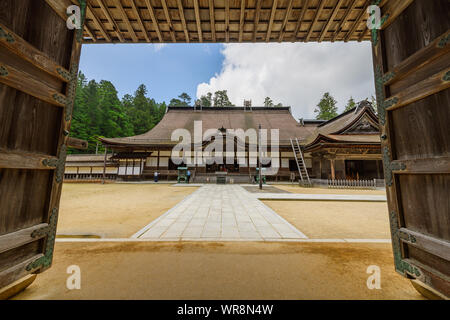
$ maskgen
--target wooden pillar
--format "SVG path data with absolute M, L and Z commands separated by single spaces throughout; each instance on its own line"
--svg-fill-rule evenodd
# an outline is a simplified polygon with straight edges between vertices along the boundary
M 107 147 L 105 146 L 104 162 L 103 173 L 103 179 L 102 184 L 106 183 L 105 182 L 106 176 L 106 168 L 107 152 Z
M 132 174 L 134 177 L 135 167 L 135 160 L 133 157 L 132 163 L 133 167 L 132 168 Z
M 331 169 L 331 179 L 334 180 L 335 180 L 335 159 L 330 159 Z
M 77 167 L 76 181 L 77 180 L 79 179 L 79 167 Z
M 92 179 L 92 174 L 93 168 L 91 165 L 90 170 L 90 179 Z
M 157 170 L 159 170 L 160 162 L 160 150 L 158 150 L 157 159 Z

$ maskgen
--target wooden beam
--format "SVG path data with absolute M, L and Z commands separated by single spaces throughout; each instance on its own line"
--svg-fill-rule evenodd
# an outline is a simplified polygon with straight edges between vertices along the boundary
M 13 249 L 28 243 L 42 238 L 46 236 L 46 233 L 38 234 L 34 233 L 34 231 L 46 228 L 49 226 L 47 223 L 43 223 L 34 226 L 22 229 L 18 231 L 6 234 L 0 236 L 0 253 Z
M 428 158 L 408 160 L 395 160 L 391 162 L 394 164 L 399 166 L 396 167 L 400 167 L 405 164 L 406 168 L 398 171 L 397 173 L 402 174 L 450 174 L 450 157 L 438 157 L 436 158 Z
M 253 38 L 253 42 L 256 42 L 257 35 L 257 31 L 259 22 L 261 6 L 262 4 L 262 0 L 257 0 L 256 7 L 254 23 L 254 29 Z
M 384 29 L 388 27 L 414 0 L 403 0 L 401 1 L 386 1 L 383 5 L 383 2 L 380 7 L 381 7 L 382 15 L 384 17 L 388 16 L 385 22 L 381 27 L 381 29 Z
M 392 96 L 385 100 L 385 103 L 390 106 L 385 110 L 394 110 L 414 102 L 441 91 L 446 89 L 450 87 L 450 67 L 444 70 L 433 75 L 432 76 L 413 85 L 393 96 Z
M 193 0 L 194 4 L 195 15 L 196 19 L 197 28 L 199 40 L 199 42 L 203 42 L 203 39 L 201 25 L 201 19 L 199 9 L 199 0 Z
M 216 38 L 215 21 L 214 3 L 214 1 L 213 0 L 209 0 L 209 9 L 210 21 L 212 37 L 213 42 L 216 42 Z
M 305 14 L 308 9 L 309 4 L 309 0 L 302 0 L 304 1 L 303 4 L 299 18 L 293 35 L 293 39 L 294 41 L 297 40 L 297 37 L 301 27 Z
M 37 254 L 17 264 L 16 264 L 11 267 L 4 270 L 0 271 L 0 288 L 4 287 L 12 282 L 11 279 L 19 279 L 25 276 L 26 275 L 31 274 L 29 273 L 35 270 L 31 270 L 29 271 L 25 268 L 32 262 L 44 256 L 43 254 Z
M 241 0 L 240 20 L 239 31 L 239 42 L 242 42 L 244 25 L 245 21 L 245 14 L 246 4 L 246 0 Z
M 138 8 L 135 2 L 137 0 L 131 0 L 131 3 L 132 9 L 142 30 L 142 31 L 147 42 L 151 42 L 151 39 L 148 32 L 147 31 L 143 22 L 142 16 L 141 16 Z
M 344 25 L 349 17 L 351 12 L 355 7 L 357 2 L 357 0 L 353 0 L 351 4 L 347 9 L 343 17 L 339 23 L 335 31 L 331 41 L 334 42 L 341 31 L 341 29 Z
M 361 22 L 363 17 L 367 14 L 367 9 L 370 3 L 370 1 L 366 0 L 363 10 L 361 10 L 356 20 L 345 37 L 344 36 L 344 41 L 347 42 L 355 31 L 356 31 Z
M 69 137 L 67 140 L 67 146 L 73 148 L 81 150 L 86 150 L 88 147 L 88 142 L 85 140 Z
M 167 5 L 166 0 L 161 0 L 161 1 L 168 26 L 169 27 L 170 35 L 172 39 L 173 42 L 176 43 L 176 38 L 174 33 L 174 29 L 168 9 Z
M 225 1 L 225 26 L 226 42 L 229 43 L 229 30 L 230 12 L 229 1 Z
M 155 27 L 155 30 L 157 34 L 160 43 L 164 42 L 162 36 L 159 26 L 158 21 L 155 14 L 154 10 L 151 4 L 150 0 L 145 0 L 145 3 L 150 15 L 152 20 Z
M 130 35 L 134 43 L 138 42 L 138 38 L 134 30 L 126 13 L 124 9 L 120 0 L 116 2 L 116 8 L 118 8 L 122 17 L 123 20 L 127 26 Z
M 190 42 L 189 33 L 188 31 L 186 22 L 184 12 L 183 5 L 181 1 L 182 0 L 177 0 L 177 4 L 179 12 L 180 18 L 181 19 L 184 32 L 186 41 L 188 43 Z
M 400 237 L 400 240 L 410 245 L 420 248 L 425 251 L 435 255 L 450 262 L 450 243 L 447 241 L 443 241 L 430 236 L 426 235 L 422 233 L 413 231 L 406 228 L 400 228 L 398 232 Z
M 267 33 L 266 38 L 266 42 L 269 42 L 271 34 L 271 32 L 275 15 L 277 8 L 277 4 L 278 0 L 274 0 L 273 3 L 271 11 L 270 19 L 269 21 Z
M 91 38 L 93 42 L 97 42 L 97 39 L 95 33 L 91 30 L 87 24 L 87 21 L 85 21 L 84 25 L 84 29 L 88 34 L 90 38 Z
M 318 8 L 316 11 L 315 16 L 312 22 L 306 37 L 304 42 L 308 42 L 313 32 L 313 29 L 321 14 L 326 1 L 324 0 L 320 0 L 320 3 Z
M 58 92 L 47 84 L 42 81 L 43 80 L 27 71 L 8 65 L 2 63 L 0 66 L 0 82 L 21 91 L 33 96 L 41 100 L 57 106 L 64 107 L 67 101 L 66 96 Z
M 287 6 L 285 17 L 282 24 L 282 27 L 281 27 L 278 41 L 281 42 L 282 42 L 285 33 L 285 29 L 290 15 L 292 10 L 293 4 L 293 0 L 289 0 L 288 7 Z
M 70 74 L 68 70 L 57 64 L 46 54 L 37 49 L 22 38 L 13 32 L 4 25 L 0 23 L 0 32 L 6 36 L 0 38 L 0 45 L 5 47 L 9 50 L 32 64 L 36 67 L 57 78 L 65 82 L 70 81 Z
M 67 8 L 72 5 L 72 2 L 69 0 L 46 0 L 44 1 L 65 21 L 66 21 L 68 17 L 66 11 L 67 13 Z
M 98 28 L 106 41 L 111 42 L 111 38 L 103 27 L 103 24 L 101 23 L 92 7 L 91 3 L 88 0 L 87 5 L 87 14 L 90 14 L 92 17 L 92 19 L 97 28 Z
M 53 162 L 58 160 L 56 157 L 26 152 L 15 151 L 11 151 L 7 149 L 0 148 L 0 168 L 19 169 L 29 169 L 48 170 L 52 170 L 56 168 L 54 167 L 44 165 L 43 161 L 49 161 Z
M 410 74 L 422 68 L 441 56 L 450 52 L 450 46 L 447 39 L 450 37 L 450 31 L 448 31 L 437 38 L 432 42 L 418 51 L 411 55 L 406 59 L 401 62 L 397 65 L 391 70 L 384 75 L 385 80 L 384 83 L 385 85 L 389 85 L 404 78 Z
M 358 39 L 358 42 L 361 42 L 367 34 L 369 30 L 367 27 L 361 32 L 361 34 Z
M 113 28 L 117 35 L 120 41 L 121 42 L 125 42 L 123 35 L 122 35 L 119 27 L 115 20 L 112 17 L 109 11 L 109 10 L 102 0 L 98 0 L 98 2 L 102 11 L 111 25 L 113 26 Z
M 341 7 L 344 0 L 338 0 L 325 26 L 321 32 L 318 42 L 322 42 L 327 33 L 329 28 L 333 22 L 336 17 L 336 16 L 339 11 L 340 7 Z

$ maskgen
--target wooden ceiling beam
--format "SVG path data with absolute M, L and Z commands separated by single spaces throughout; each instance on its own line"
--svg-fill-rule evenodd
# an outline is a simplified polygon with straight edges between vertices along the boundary
M 309 4 L 309 0 L 304 0 L 300 15 L 298 20 L 297 23 L 293 36 L 294 41 L 297 39 L 299 31 L 300 31 L 301 25 L 303 21 L 305 14 L 308 9 Z
M 269 42 L 271 34 L 271 32 L 275 15 L 277 8 L 278 0 L 274 0 L 273 5 L 271 11 L 270 19 L 268 24 L 268 28 L 266 36 L 266 42 Z
M 229 28 L 230 14 L 230 10 L 229 1 L 225 1 L 225 20 L 226 24 L 225 28 L 226 36 L 226 42 L 229 43 Z
M 176 43 L 176 38 L 174 32 L 174 28 L 171 19 L 170 13 L 169 13 L 167 5 L 166 0 L 161 0 L 161 1 L 168 26 L 169 27 L 170 35 L 172 39 L 173 42 Z
M 341 31 L 342 26 L 343 27 L 347 20 L 351 12 L 355 7 L 357 2 L 357 0 L 353 0 L 351 4 L 347 9 L 343 17 L 339 23 L 334 33 L 331 41 L 334 42 Z
M 362 19 L 367 12 L 366 11 L 370 3 L 370 1 L 366 0 L 365 4 L 362 10 L 360 11 L 356 20 L 352 26 L 349 31 L 344 38 L 344 42 L 348 42 L 351 37 L 355 31 L 356 31 L 362 20 Z
M 293 0 L 289 0 L 288 7 L 287 6 L 285 17 L 283 21 L 279 36 L 278 42 L 282 42 L 285 33 L 285 29 L 290 15 L 292 10 L 293 4 Z
M 325 26 L 321 32 L 318 42 L 322 42 L 327 33 L 329 28 L 333 22 L 344 0 L 338 0 L 330 16 L 330 17 Z
M 108 8 L 105 5 L 103 1 L 104 0 L 97 0 L 99 4 L 102 11 L 111 25 L 113 26 L 113 28 L 117 35 L 120 41 L 121 42 L 125 42 L 125 40 L 122 34 L 118 25 L 111 15 Z
M 88 33 L 93 42 L 97 42 L 97 39 L 95 34 L 89 27 L 86 22 L 85 20 L 84 27 L 85 31 Z
M 199 42 L 203 42 L 203 37 L 202 33 L 200 16 L 199 7 L 199 0 L 194 0 L 194 6 L 196 21 L 198 34 L 199 38 Z
M 239 31 L 239 42 L 242 42 L 244 25 L 245 19 L 245 18 L 246 0 L 241 0 L 240 20 Z M 209 0 L 211 1 L 213 0 Z
M 389 15 L 386 21 L 381 27 L 383 29 L 387 28 L 405 9 L 415 0 L 405 0 L 401 1 L 396 1 L 398 2 L 390 1 L 382 2 L 380 5 L 383 17 L 387 15 L 388 14 Z
M 88 0 L 87 5 L 87 13 L 89 13 L 92 17 L 92 19 L 97 28 L 98 28 L 106 41 L 111 42 L 111 39 L 109 35 L 105 29 L 104 29 L 103 25 L 100 21 L 92 7 L 91 3 Z
M 143 22 L 143 20 L 139 12 L 139 10 L 135 2 L 135 0 L 131 0 L 131 3 L 132 9 L 137 18 L 137 20 L 143 32 L 145 38 L 147 42 L 151 42 L 150 36 L 149 35 L 147 31 Z
M 213 42 L 216 42 L 216 38 L 215 21 L 214 3 L 214 1 L 213 0 L 209 0 L 209 11 L 211 28 L 212 38 Z
M 256 42 L 257 34 L 258 25 L 260 16 L 260 12 L 262 3 L 262 0 L 257 0 L 256 7 L 255 17 L 254 24 L 253 42 Z
M 139 39 L 138 38 L 135 32 L 127 15 L 120 0 L 118 0 L 116 6 L 119 10 L 123 20 L 125 23 L 128 29 L 130 35 L 133 41 L 133 42 L 137 43 Z
M 190 42 L 189 33 L 187 27 L 186 21 L 184 13 L 183 5 L 181 1 L 182 0 L 177 0 L 177 4 L 179 12 L 180 18 L 181 19 L 184 32 L 186 41 L 188 43 Z
M 364 28 L 364 29 L 361 33 L 361 34 L 358 39 L 358 42 L 361 42 L 364 38 L 369 30 L 368 28 Z
M 164 42 L 162 36 L 159 26 L 158 21 L 155 14 L 154 10 L 151 4 L 150 0 L 145 0 L 145 3 L 148 10 L 150 14 L 152 20 L 155 27 L 155 30 L 157 34 L 160 43 Z
M 308 42 L 313 32 L 314 27 L 316 24 L 324 7 L 326 0 L 320 0 L 320 3 L 318 8 L 316 11 L 315 16 L 312 22 L 306 37 L 304 42 Z

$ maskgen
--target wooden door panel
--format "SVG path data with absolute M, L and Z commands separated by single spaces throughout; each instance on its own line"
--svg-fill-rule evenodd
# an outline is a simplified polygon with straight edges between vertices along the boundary
M 53 1 L 47 0 L 1 0 L 0 5 L 0 288 L 9 284 L 29 273 L 39 273 L 50 267 L 52 260 L 59 205 L 73 104 L 81 45 L 81 30 L 69 30 L 66 25 L 65 16 L 65 9 L 70 2 L 64 1 L 64 12 L 55 12 L 50 5 Z
M 445 295 L 450 297 L 450 193 L 450 84 L 449 80 L 450 70 L 450 3 L 446 0 L 415 0 L 410 3 L 393 22 L 377 31 L 373 31 L 373 51 L 376 89 L 381 130 L 382 149 L 391 228 L 395 267 L 398 272 L 406 277 L 417 279 L 429 287 Z

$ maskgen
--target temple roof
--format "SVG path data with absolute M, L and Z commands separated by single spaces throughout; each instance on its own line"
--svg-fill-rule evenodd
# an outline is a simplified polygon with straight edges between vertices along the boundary
M 292 116 L 290 107 L 254 107 L 250 108 L 238 107 L 206 107 L 199 109 L 191 107 L 169 107 L 163 119 L 152 129 L 146 133 L 135 136 L 120 138 L 99 138 L 103 143 L 110 146 L 123 147 L 138 147 L 173 146 L 179 141 L 171 141 L 172 133 L 178 129 L 185 129 L 189 131 L 193 143 L 194 137 L 194 121 L 202 121 L 202 134 L 203 138 L 208 129 L 218 130 L 229 129 L 258 129 L 259 124 L 265 129 L 279 129 L 280 146 L 290 146 L 290 138 L 298 138 L 301 145 L 309 149 L 322 143 L 376 144 L 380 143 L 378 123 L 378 119 L 368 102 L 364 101 L 356 107 L 328 121 L 314 121 L 306 120 L 298 121 Z M 268 141 L 270 141 L 270 132 L 268 132 Z
M 302 142 L 306 150 L 311 150 L 322 144 L 341 144 L 345 143 L 352 144 L 379 144 L 380 142 L 378 119 L 377 115 L 374 113 L 370 103 L 366 101 L 362 101 L 357 106 L 326 122 L 321 124 L 314 129 L 313 133 Z
M 263 129 L 279 129 L 279 133 L 280 145 L 290 145 L 290 138 L 296 137 L 300 139 L 304 139 L 311 134 L 314 130 L 321 122 L 313 122 L 303 126 L 296 121 L 292 115 L 289 107 L 254 107 L 250 108 L 238 107 L 204 107 L 201 109 L 195 109 L 191 107 L 169 107 L 167 112 L 161 121 L 152 129 L 148 132 L 141 135 L 123 138 L 100 138 L 101 141 L 109 145 L 131 145 L 135 146 L 174 145 L 178 142 L 171 141 L 171 134 L 177 129 L 187 129 L 191 134 L 192 139 L 194 139 L 194 121 L 202 121 L 202 136 L 209 129 L 243 129 L 244 131 L 252 128 L 257 130 L 260 123 Z M 270 132 L 268 132 L 268 140 L 270 140 Z

